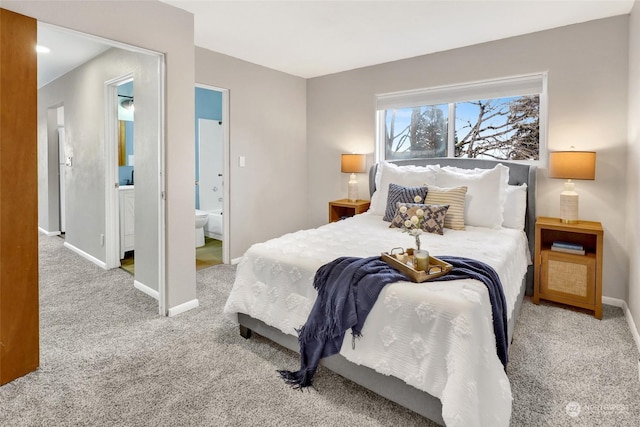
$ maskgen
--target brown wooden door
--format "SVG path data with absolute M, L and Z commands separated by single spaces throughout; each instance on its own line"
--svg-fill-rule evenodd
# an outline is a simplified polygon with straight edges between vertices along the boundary
M 0 386 L 39 368 L 38 255 L 37 188 L 37 61 L 35 47 L 37 40 L 37 23 L 35 19 L 0 9 Z

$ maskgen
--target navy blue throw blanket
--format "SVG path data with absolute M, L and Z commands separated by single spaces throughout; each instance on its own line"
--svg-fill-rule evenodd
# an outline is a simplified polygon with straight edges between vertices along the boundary
M 313 376 L 317 369 L 320 359 L 339 353 L 346 331 L 351 328 L 354 338 L 360 336 L 363 325 L 379 294 L 386 284 L 407 280 L 403 274 L 376 256 L 367 258 L 341 257 L 320 267 L 316 273 L 314 280 L 314 288 L 318 290 L 318 296 L 305 324 L 298 332 L 301 368 L 295 372 L 283 370 L 278 371 L 286 383 L 296 388 L 311 387 Z M 508 345 L 505 298 L 499 278 L 494 269 L 484 263 L 466 258 L 441 256 L 440 259 L 452 265 L 453 269 L 447 274 L 430 281 L 443 281 L 469 278 L 479 280 L 487 286 L 490 298 L 497 352 L 502 363 L 506 369 Z
M 351 328 L 354 338 L 360 335 L 365 320 L 383 287 L 389 283 L 406 280 L 405 276 L 385 262 L 378 256 L 366 258 L 341 257 L 320 267 L 316 273 L 313 286 L 318 292 L 318 296 L 305 324 L 298 332 L 301 368 L 295 372 L 283 370 L 278 371 L 285 381 L 296 389 L 311 386 L 313 376 L 317 369 L 320 359 L 339 353 L 346 331 Z

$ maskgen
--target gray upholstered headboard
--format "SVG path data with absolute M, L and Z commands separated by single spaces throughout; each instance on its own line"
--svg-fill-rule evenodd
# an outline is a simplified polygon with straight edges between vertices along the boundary
M 536 191 L 536 166 L 524 164 L 503 161 L 457 158 L 434 158 L 428 159 L 401 160 L 390 162 L 399 165 L 411 165 L 424 166 L 429 165 L 452 166 L 467 169 L 481 168 L 490 169 L 500 163 L 510 168 L 509 181 L 509 185 L 519 185 L 523 183 L 527 183 L 527 206 L 525 222 L 525 232 L 527 236 L 531 255 L 533 256 L 534 252 L 534 245 L 536 213 L 535 197 Z M 370 195 L 376 190 L 375 177 L 377 169 L 377 164 L 374 164 L 369 171 L 369 183 Z M 533 266 L 529 266 L 527 276 L 526 295 L 533 295 Z

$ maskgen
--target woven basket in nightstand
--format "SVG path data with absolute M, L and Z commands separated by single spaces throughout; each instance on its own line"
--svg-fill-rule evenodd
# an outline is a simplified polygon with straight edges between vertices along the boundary
M 596 259 L 593 254 L 581 255 L 568 254 L 546 250 L 541 252 L 543 265 L 547 267 L 543 269 L 541 286 L 544 293 L 554 294 L 575 300 L 590 303 L 594 301 L 593 289 L 594 289 Z

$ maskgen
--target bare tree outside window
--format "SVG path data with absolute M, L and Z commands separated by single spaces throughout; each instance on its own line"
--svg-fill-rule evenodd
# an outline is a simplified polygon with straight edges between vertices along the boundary
M 540 133 L 539 112 L 540 100 L 538 95 L 532 95 L 454 103 L 455 125 L 453 148 L 455 157 L 478 158 L 485 158 L 501 160 L 539 160 Z M 435 105 L 385 110 L 385 156 L 386 160 L 444 157 L 448 155 L 448 143 L 449 104 Z
M 385 110 L 385 137 L 386 159 L 399 159 L 441 157 L 447 156 L 447 139 L 448 105 L 436 105 L 390 110 Z
M 485 158 L 501 160 L 539 160 L 539 95 L 528 96 L 482 100 L 456 104 L 455 153 L 455 157 L 478 158 Z

